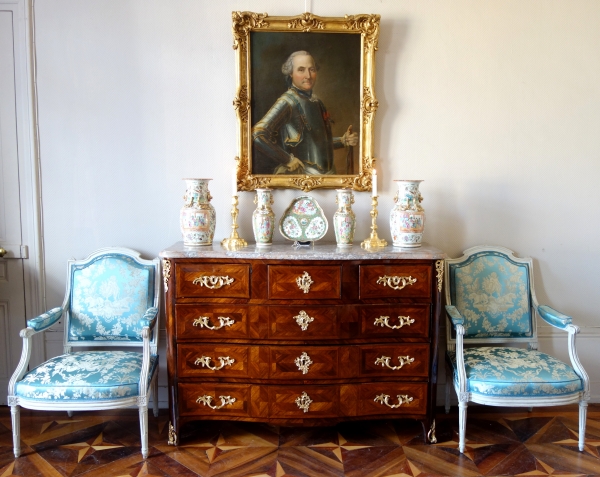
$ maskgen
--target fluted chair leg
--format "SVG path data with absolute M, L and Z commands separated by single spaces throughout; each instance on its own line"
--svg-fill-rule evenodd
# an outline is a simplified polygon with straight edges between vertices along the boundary
M 15 458 L 19 457 L 21 453 L 20 438 L 20 406 L 16 405 L 11 407 L 11 420 L 12 424 L 14 453 Z
M 588 405 L 587 401 L 580 401 L 579 406 L 579 450 L 582 451 L 584 450 L 585 435 L 586 427 L 587 409 Z
M 141 446 L 141 450 L 143 458 L 146 459 L 148 456 L 148 410 L 147 405 L 143 406 L 139 406 L 140 432 Z
M 466 437 L 465 439 L 466 429 L 467 403 L 468 402 L 459 402 L 459 452 L 464 453 L 465 449 L 465 445 Z

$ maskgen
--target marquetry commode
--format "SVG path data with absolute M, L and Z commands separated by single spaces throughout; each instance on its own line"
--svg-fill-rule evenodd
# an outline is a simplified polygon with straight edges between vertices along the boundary
M 421 421 L 430 441 L 434 441 L 439 318 L 444 253 L 426 245 L 414 250 L 388 247 L 371 251 L 355 246 L 346 251 L 327 244 L 296 248 L 286 244 L 276 244 L 266 248 L 251 246 L 238 251 L 228 251 L 217 245 L 206 247 L 185 247 L 180 242 L 162 252 L 167 322 L 167 357 L 170 409 L 169 443 L 177 445 L 182 425 L 193 420 L 241 420 L 293 426 L 327 425 L 346 420 L 394 418 L 413 418 Z

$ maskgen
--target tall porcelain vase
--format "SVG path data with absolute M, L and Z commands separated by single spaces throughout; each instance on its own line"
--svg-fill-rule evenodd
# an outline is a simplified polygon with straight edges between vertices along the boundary
M 268 246 L 272 245 L 272 241 L 275 225 L 275 215 L 271 208 L 273 201 L 272 190 L 267 188 L 259 189 L 256 190 L 256 193 L 254 203 L 258 205 L 252 215 L 252 223 L 255 240 L 257 246 Z
M 333 219 L 336 242 L 338 247 L 347 247 L 352 246 L 356 224 L 356 217 L 351 207 L 354 202 L 354 196 L 351 190 L 343 189 L 337 189 L 336 202 L 338 204 L 338 208 L 334 215 Z
M 394 199 L 395 205 L 390 214 L 390 229 L 394 246 L 399 247 L 415 248 L 421 246 L 425 220 L 425 213 L 421 203 L 423 199 L 419 190 L 419 186 L 422 180 L 395 180 L 398 187 L 398 192 Z
M 209 203 L 212 198 L 208 189 L 208 182 L 213 179 L 184 179 L 186 183 L 186 191 L 184 197 L 184 205 L 181 209 L 180 214 L 180 224 L 184 245 L 194 245 L 198 246 L 211 245 L 214 237 L 216 222 L 216 215 L 214 207 Z

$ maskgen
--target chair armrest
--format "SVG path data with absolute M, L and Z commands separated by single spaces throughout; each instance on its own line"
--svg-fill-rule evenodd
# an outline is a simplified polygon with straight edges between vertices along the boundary
M 52 326 L 59 320 L 63 313 L 63 307 L 56 307 L 34 318 L 27 320 L 27 326 L 32 329 L 36 332 L 42 331 Z
M 158 315 L 158 308 L 152 307 L 148 309 L 140 320 L 140 324 L 141 324 L 143 328 L 148 327 L 151 331 L 155 327 L 157 315 Z
M 562 329 L 566 329 L 568 325 L 572 324 L 572 318 L 555 310 L 548 306 L 543 305 L 537 307 L 537 311 L 541 318 L 547 323 L 557 328 Z
M 158 311 L 158 307 L 150 307 L 139 321 L 142 326 L 143 350 L 143 359 L 139 382 L 139 399 L 146 399 L 148 384 L 148 376 L 150 368 L 150 359 L 151 353 L 157 354 L 155 345 L 151 350 L 150 340 L 152 336 L 152 332 L 157 322 Z
M 450 305 L 446 305 L 445 307 L 446 311 L 454 326 L 464 324 L 464 320 L 460 313 L 455 306 Z

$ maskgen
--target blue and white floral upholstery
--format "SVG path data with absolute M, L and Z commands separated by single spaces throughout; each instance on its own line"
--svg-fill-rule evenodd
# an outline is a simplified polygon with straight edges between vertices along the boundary
M 140 320 L 148 308 L 152 307 L 154 296 L 152 286 L 154 282 L 153 270 L 128 257 L 116 254 L 109 254 L 98 258 L 91 263 L 80 267 L 72 267 L 72 291 L 68 332 L 68 340 L 123 340 L 142 341 Z
M 561 361 L 549 355 L 538 351 L 519 348 L 505 347 L 479 347 L 464 349 L 463 353 L 468 392 L 485 396 L 533 397 L 548 395 L 565 395 L 583 391 L 582 379 L 577 375 L 572 367 Z M 455 351 L 449 351 L 448 356 L 453 367 L 454 383 L 458 386 L 458 378 Z
M 580 411 L 579 426 L 579 448 L 583 451 L 589 387 L 589 379 L 578 358 L 575 345 L 575 337 L 579 330 L 572 322 L 572 318 L 548 307 L 538 305 L 534 292 L 531 259 L 516 258 L 512 251 L 502 247 L 480 246 L 466 250 L 461 258 L 446 260 L 446 275 L 447 347 L 446 360 L 449 371 L 446 391 L 446 411 L 449 411 L 449 392 L 451 380 L 458 395 L 459 407 L 459 450 L 465 451 L 466 411 L 468 401 L 497 406 L 545 406 L 578 403 Z M 537 350 L 536 316 L 540 316 L 547 324 L 568 332 L 570 364 Z M 515 346 L 527 344 L 527 349 Z
M 27 321 L 27 328 L 21 331 L 23 342 L 22 360 L 9 383 L 8 401 L 12 412 L 14 452 L 17 458 L 20 452 L 19 408 L 50 410 L 62 409 L 70 411 L 110 409 L 135 405 L 139 407 L 142 448 L 142 455 L 147 458 L 147 413 L 149 396 L 153 394 L 154 414 L 158 414 L 157 383 L 158 367 L 157 344 L 157 329 L 160 289 L 158 260 L 143 260 L 138 252 L 121 248 L 101 249 L 82 261 L 69 260 L 67 289 L 63 305 Z M 52 358 L 27 372 L 32 336 L 55 325 L 62 318 L 65 324 L 64 344 L 65 354 Z M 138 348 L 127 352 L 121 348 Z M 73 350 L 84 346 L 83 352 Z
M 529 294 L 529 271 L 526 265 L 517 263 L 497 252 L 483 252 L 473 254 L 465 262 L 451 266 L 449 280 L 453 282 L 451 301 L 460 312 L 464 320 L 465 337 L 531 337 L 533 332 L 532 321 L 532 312 Z
M 139 393 L 139 381 L 144 357 L 138 352 L 114 351 L 89 351 L 85 352 L 70 353 L 52 358 L 25 374 L 23 378 L 16 383 L 15 395 L 25 398 L 46 401 L 77 400 L 81 401 L 108 400 L 121 399 L 127 397 L 137 397 Z M 148 374 L 151 377 L 158 362 L 158 356 L 150 356 L 150 370 Z

